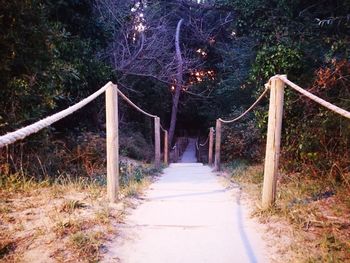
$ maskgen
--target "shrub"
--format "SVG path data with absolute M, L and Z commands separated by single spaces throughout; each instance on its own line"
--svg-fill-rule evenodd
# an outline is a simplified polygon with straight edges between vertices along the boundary
M 236 159 L 246 159 L 254 161 L 260 160 L 263 155 L 262 152 L 262 137 L 261 133 L 254 120 L 249 120 L 247 121 L 243 121 L 230 125 L 225 128 L 223 132 L 222 145 L 222 155 L 224 161 L 232 161 Z
M 139 132 L 135 132 L 133 133 L 122 133 L 120 136 L 120 151 L 122 155 L 138 160 L 144 160 L 148 161 L 152 160 L 153 156 L 153 146 L 148 143 L 147 142 L 143 135 Z

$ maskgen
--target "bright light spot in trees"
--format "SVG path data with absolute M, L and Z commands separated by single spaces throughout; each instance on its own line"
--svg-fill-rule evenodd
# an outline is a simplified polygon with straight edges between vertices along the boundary
M 203 50 L 199 48 L 199 49 L 196 50 L 196 52 L 204 57 L 207 56 L 207 53 Z
M 214 70 L 209 70 L 205 71 L 203 70 L 199 70 L 201 71 L 197 71 L 191 72 L 191 76 L 193 77 L 190 81 L 191 86 L 197 82 L 198 83 L 202 82 L 206 80 L 215 80 L 215 74 Z
M 134 29 L 139 32 L 140 32 L 140 33 L 145 31 L 146 27 L 141 21 L 139 24 L 135 25 Z
M 144 16 L 144 9 L 148 6 L 144 3 L 141 3 L 141 1 L 137 1 L 131 9 L 131 11 L 133 14 L 133 28 L 137 33 L 141 33 L 145 31 L 147 29 L 146 24 L 146 22 Z M 137 38 L 137 34 L 133 34 L 132 40 L 135 42 Z

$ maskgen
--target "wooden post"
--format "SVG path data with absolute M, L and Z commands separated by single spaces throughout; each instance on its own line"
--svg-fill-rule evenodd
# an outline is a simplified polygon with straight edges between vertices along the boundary
M 164 133 L 164 164 L 167 165 L 168 165 L 168 157 L 169 153 L 168 146 L 168 131 L 165 130 Z
M 154 120 L 155 138 L 155 166 L 156 168 L 160 168 L 161 162 L 161 158 L 160 141 L 160 119 L 159 117 L 155 117 Z
M 209 133 L 209 141 L 208 158 L 208 164 L 211 165 L 213 164 L 213 152 L 214 136 L 214 129 L 215 128 L 211 127 Z
M 263 191 L 262 196 L 262 206 L 264 210 L 274 203 L 276 194 L 276 186 L 278 171 L 278 166 L 280 154 L 281 133 L 282 125 L 283 110 L 284 92 L 285 83 L 277 77 L 271 79 L 269 110 L 268 122 L 267 140 L 265 160 L 264 175 Z
M 118 99 L 117 86 L 110 83 L 110 86 L 106 90 L 106 137 L 107 159 L 107 196 L 110 202 L 115 202 L 117 198 L 117 194 L 119 189 L 119 153 L 118 122 Z
M 221 140 L 221 124 L 222 124 L 220 120 L 218 119 L 216 122 L 216 134 L 215 151 L 215 163 L 214 170 L 216 171 L 220 171 L 221 167 L 220 162 L 220 158 Z

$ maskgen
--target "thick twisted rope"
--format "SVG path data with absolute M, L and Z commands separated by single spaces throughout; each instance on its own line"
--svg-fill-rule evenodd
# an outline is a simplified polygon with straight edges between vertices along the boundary
M 118 92 L 121 97 L 130 105 L 140 112 L 144 114 L 149 117 L 154 118 L 158 117 L 155 115 L 151 115 L 153 114 L 148 113 L 140 108 L 129 99 L 128 99 L 126 95 L 124 95 L 118 88 Z
M 263 92 L 255 102 L 244 112 L 239 116 L 231 120 L 224 120 L 220 118 L 218 120 L 223 123 L 227 123 L 226 124 L 235 122 L 242 118 L 254 108 L 263 98 L 266 94 L 268 92 L 269 88 L 266 84 L 265 86 L 265 90 Z
M 160 127 L 163 132 L 167 132 L 167 130 L 163 128 L 163 127 L 160 123 Z
M 349 119 L 350 119 L 350 112 L 336 106 L 322 99 L 303 89 L 299 86 L 287 79 L 287 77 L 280 75 L 276 76 L 286 84 L 295 90 L 312 100 L 327 108 L 332 111 Z
M 206 140 L 203 144 L 199 144 L 199 146 L 203 147 L 204 146 L 208 143 L 209 139 L 209 134 Z
M 0 137 L 0 148 L 1 148 L 15 142 L 15 141 L 23 139 L 28 136 L 41 130 L 62 119 L 80 109 L 92 101 L 105 92 L 108 87 L 114 83 L 108 82 L 107 84 L 97 91 L 88 97 L 84 99 L 78 103 L 64 110 L 30 125 L 13 132 L 8 133 Z

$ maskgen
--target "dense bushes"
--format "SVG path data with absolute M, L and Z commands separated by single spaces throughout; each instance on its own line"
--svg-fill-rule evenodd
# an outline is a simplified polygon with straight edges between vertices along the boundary
M 261 161 L 264 154 L 263 151 L 263 143 L 261 130 L 256 126 L 256 121 L 251 119 L 247 121 L 243 121 L 236 124 L 231 125 L 227 125 L 223 130 L 222 142 L 222 156 L 223 161 L 231 161 L 239 159 L 245 159 L 255 161 Z
M 212 36 L 187 48 L 196 53 L 199 47 L 207 52 L 201 69 L 212 69 L 214 76 L 210 82 L 202 81 L 180 96 L 184 99 L 179 107 L 179 127 L 195 129 L 198 125 L 206 133 L 209 125 L 213 125 L 216 118 L 235 116 L 252 103 L 270 77 L 276 74 L 287 74 L 290 79 L 315 94 L 345 109 L 349 109 L 349 56 L 350 52 L 349 23 L 347 16 L 350 11 L 350 6 L 347 0 L 331 1 L 238 0 L 219 0 L 213 9 L 202 9 L 203 13 L 208 13 L 206 26 L 213 26 L 220 9 L 228 12 L 225 25 Z M 109 80 L 116 80 L 122 72 L 115 74 L 101 55 L 112 35 L 110 29 L 119 30 L 118 25 L 103 24 L 95 14 L 92 0 L 77 1 L 73 0 L 53 1 L 49 0 L 9 1 L 0 0 L 0 29 L 0 58 L 2 62 L 0 66 L 0 130 L 1 134 L 32 122 L 42 117 L 71 105 L 91 93 Z M 308 168 L 312 174 L 339 171 L 343 174 L 348 173 L 349 139 L 349 122 L 300 96 L 290 89 L 286 89 L 282 148 L 283 166 L 290 171 Z M 89 137 L 92 130 L 96 136 L 91 142 L 103 137 L 104 104 L 101 98 L 82 111 L 75 114 L 29 140 L 3 151 L 3 158 L 8 160 L 12 170 L 17 170 L 23 153 L 30 162 L 39 164 L 31 148 L 41 142 L 43 146 L 37 153 L 39 157 L 45 159 L 45 154 L 60 151 L 73 151 L 79 156 L 77 145 L 84 145 L 78 137 Z M 223 135 L 223 157 L 227 159 L 244 158 L 255 160 L 263 158 L 264 139 L 267 122 L 267 105 L 266 100 L 249 118 L 227 127 Z M 170 115 L 171 95 L 168 83 L 158 82 L 156 78 L 132 75 L 124 78 L 122 87 L 135 102 L 147 110 L 160 116 L 165 128 Z M 153 127 L 150 122 L 121 102 L 121 153 L 137 159 L 152 160 L 153 151 L 151 146 Z M 94 165 L 94 160 L 89 165 L 81 158 L 74 161 L 82 163 L 88 171 Z M 52 170 L 56 174 L 56 165 L 61 161 L 51 158 Z M 55 146 L 48 143 L 59 141 L 61 135 L 68 139 Z M 186 9 L 184 5 L 183 12 L 190 17 L 192 8 Z M 160 1 L 158 8 L 167 8 L 166 2 Z M 87 155 L 94 159 L 95 153 L 91 152 Z M 198 92 L 197 96 L 192 96 L 191 92 Z M 66 150 L 60 145 L 68 145 Z M 130 17 L 123 14 L 126 20 Z
M 287 104 L 285 119 L 286 118 L 283 154 L 284 152 L 284 166 L 289 170 L 299 170 L 307 168 L 307 172 L 311 175 L 333 175 L 342 177 L 344 175 L 349 174 L 350 154 L 349 148 L 350 144 L 350 124 L 348 120 L 326 109 L 307 99 L 297 96 L 295 101 L 291 104 Z M 345 109 L 350 109 L 350 89 L 349 84 L 350 63 L 346 60 L 334 61 L 316 71 L 314 82 L 308 90 L 320 97 Z
M 23 127 L 51 114 L 62 110 L 88 96 L 107 82 L 116 78 L 108 62 L 100 57 L 101 51 L 106 45 L 109 35 L 109 29 L 102 26 L 94 10 L 94 1 L 87 0 L 79 1 L 72 0 L 54 1 L 49 0 L 11 1 L 0 0 L 0 85 L 0 134 Z M 75 113 L 37 134 L 29 137 L 23 141 L 0 150 L 1 167 L 0 173 L 7 175 L 14 173 L 25 174 L 32 177 L 42 178 L 67 174 L 73 176 L 92 176 L 103 173 L 105 165 L 104 100 L 102 96 L 82 110 Z M 121 152 L 134 158 L 150 160 L 151 156 L 144 137 L 137 132 L 141 128 L 132 130 L 136 133 L 126 133 L 125 128 L 121 133 Z
M 69 105 L 79 100 L 98 88 L 112 77 L 112 73 L 107 64 L 99 60 L 96 56 L 97 51 L 103 44 L 103 38 L 96 40 L 90 26 L 97 23 L 92 12 L 92 3 L 88 1 L 74 1 L 70 0 L 62 1 L 56 4 L 41 0 L 21 1 L 5 1 L 1 0 L 0 19 L 1 34 L 0 39 L 0 58 L 2 62 L 0 68 L 0 81 L 1 85 L 0 96 L 0 129 L 1 133 L 17 128 Z M 65 21 L 66 12 L 74 10 L 74 16 L 71 21 Z M 103 35 L 104 30 L 95 26 L 95 31 L 100 31 L 99 35 Z M 81 30 L 75 30 L 78 25 Z
M 137 160 L 141 160 L 150 161 L 153 159 L 154 153 L 153 146 L 148 143 L 142 133 L 138 132 L 133 132 L 135 133 L 125 133 L 121 134 L 120 139 L 120 148 L 121 154 Z
M 350 110 L 349 66 L 350 68 L 349 54 L 350 40 L 349 35 L 350 25 L 346 15 L 350 12 L 350 6 L 348 1 L 313 1 L 305 3 L 300 1 L 292 2 L 275 0 L 271 1 L 262 1 L 254 0 L 236 1 L 221 1 L 237 11 L 238 17 L 235 28 L 237 39 L 248 37 L 255 39 L 256 44 L 255 49 L 250 51 L 253 62 L 249 69 L 249 77 L 241 84 L 253 94 L 259 94 L 268 78 L 276 74 L 287 74 L 291 80 L 318 96 L 345 109 Z M 282 145 L 282 166 L 288 171 L 303 171 L 307 175 L 319 176 L 329 174 L 344 179 L 349 173 L 349 129 L 350 125 L 348 120 L 333 113 L 288 88 L 285 93 L 285 103 Z M 249 126 L 250 121 L 232 125 L 227 133 L 225 140 L 232 142 L 232 146 L 224 146 L 225 154 L 230 159 L 244 157 L 255 160 L 256 142 L 263 147 L 265 140 L 260 140 L 266 135 L 267 115 L 267 103 L 263 108 L 256 111 L 253 123 L 257 123 Z M 242 105 L 249 105 L 248 99 Z M 259 132 L 255 132 L 255 128 L 259 128 Z

